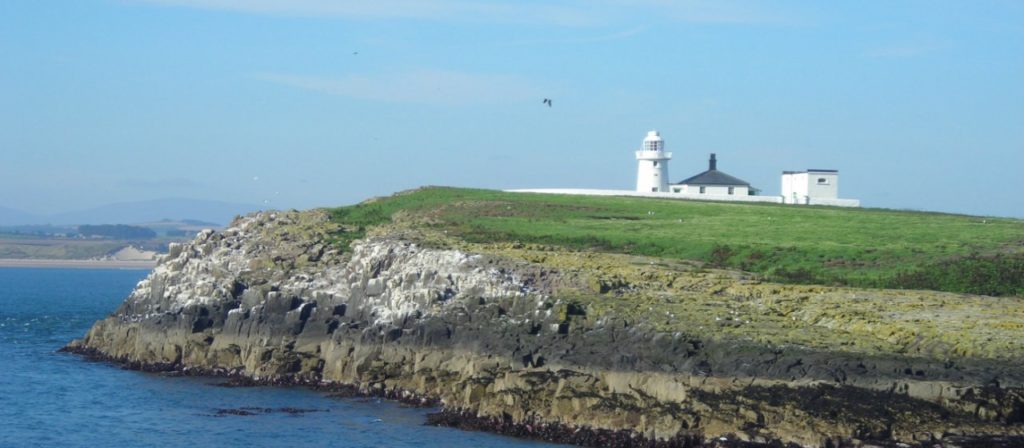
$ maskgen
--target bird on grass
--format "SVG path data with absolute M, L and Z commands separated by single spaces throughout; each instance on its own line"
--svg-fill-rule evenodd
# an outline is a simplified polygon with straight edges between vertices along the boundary
M 552 107 L 552 100 L 547 98 L 544 98 L 542 102 L 542 103 L 547 105 L 548 107 Z

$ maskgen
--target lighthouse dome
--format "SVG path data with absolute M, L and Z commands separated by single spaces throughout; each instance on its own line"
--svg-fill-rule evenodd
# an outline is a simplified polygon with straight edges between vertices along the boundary
M 663 150 L 664 142 L 657 130 L 650 130 L 647 134 L 643 141 L 643 149 L 650 151 L 659 151 Z

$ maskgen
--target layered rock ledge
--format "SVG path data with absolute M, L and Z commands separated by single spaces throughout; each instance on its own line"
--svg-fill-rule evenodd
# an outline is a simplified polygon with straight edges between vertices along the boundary
M 1024 441 L 1024 313 L 1019 298 L 991 298 L 939 293 L 783 286 L 761 283 L 737 273 L 710 271 L 621 256 L 547 251 L 543 248 L 427 245 L 403 231 L 380 231 L 343 250 L 329 241 L 338 230 L 322 211 L 255 214 L 238 219 L 224 232 L 203 231 L 189 244 L 174 246 L 117 310 L 65 349 L 143 369 L 180 370 L 246 377 L 258 382 L 352 387 L 363 393 L 440 403 L 443 409 L 433 422 L 556 441 L 606 446 L 699 446 L 719 443 L 737 446 L 1016 446 Z

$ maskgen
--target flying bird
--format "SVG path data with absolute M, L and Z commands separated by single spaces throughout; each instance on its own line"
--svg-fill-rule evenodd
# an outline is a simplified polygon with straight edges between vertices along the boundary
M 552 107 L 552 100 L 547 98 L 544 98 L 542 102 L 542 103 L 547 105 L 548 107 Z

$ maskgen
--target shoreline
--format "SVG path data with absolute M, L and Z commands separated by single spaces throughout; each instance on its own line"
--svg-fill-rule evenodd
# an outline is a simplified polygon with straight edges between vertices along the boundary
M 75 346 L 73 341 L 56 351 L 77 356 L 86 361 L 107 363 L 128 370 L 172 376 L 184 376 L 226 379 L 219 387 L 303 387 L 326 393 L 328 397 L 345 398 L 368 397 L 395 401 L 404 405 L 421 408 L 437 408 L 435 412 L 429 412 L 421 425 L 450 428 L 465 431 L 480 431 L 520 439 L 575 446 L 611 448 L 780 448 L 786 446 L 779 441 L 744 441 L 734 437 L 706 438 L 701 434 L 681 434 L 669 439 L 653 439 L 633 430 L 611 430 L 536 421 L 520 422 L 494 417 L 482 417 L 461 409 L 446 407 L 439 399 L 403 389 L 386 390 L 382 388 L 362 387 L 352 384 L 324 380 L 317 375 L 307 376 L 285 374 L 261 378 L 249 376 L 244 370 L 219 368 L 190 367 L 178 362 L 147 363 L 109 355 L 93 347 Z M 838 446 L 844 446 L 841 439 Z M 926 448 L 922 445 L 914 448 Z
M 154 268 L 158 262 L 155 261 L 137 260 L 84 260 L 62 259 L 4 259 L 0 258 L 0 268 L 65 268 L 88 269 L 143 269 L 148 270 Z
M 361 387 L 355 384 L 323 380 L 319 375 L 296 375 L 286 374 L 260 378 L 247 375 L 243 369 L 208 368 L 187 366 L 179 362 L 165 362 L 149 363 L 109 355 L 94 347 L 76 346 L 77 339 L 57 350 L 90 362 L 100 362 L 128 370 L 172 376 L 201 377 L 226 380 L 214 385 L 221 387 L 304 387 L 316 391 L 327 393 L 327 397 L 342 398 L 370 397 L 384 399 L 419 408 L 437 408 L 426 415 L 423 425 L 450 428 L 465 431 L 478 431 L 510 437 L 521 440 L 533 440 L 547 443 L 588 447 L 617 448 L 796 448 L 802 446 L 775 439 L 750 439 L 734 433 L 717 437 L 708 437 L 701 432 L 687 433 L 683 431 L 668 439 L 655 439 L 634 430 L 613 430 L 561 424 L 556 422 L 532 421 L 514 422 L 507 418 L 477 415 L 474 411 L 446 406 L 437 398 L 403 389 L 386 390 L 368 385 Z M 824 437 L 821 447 L 850 447 L 865 446 L 923 448 L 939 446 L 961 447 L 1012 448 L 1023 446 L 1024 436 L 1017 434 L 945 434 L 939 439 L 902 443 L 869 436 L 863 439 L 834 436 Z

